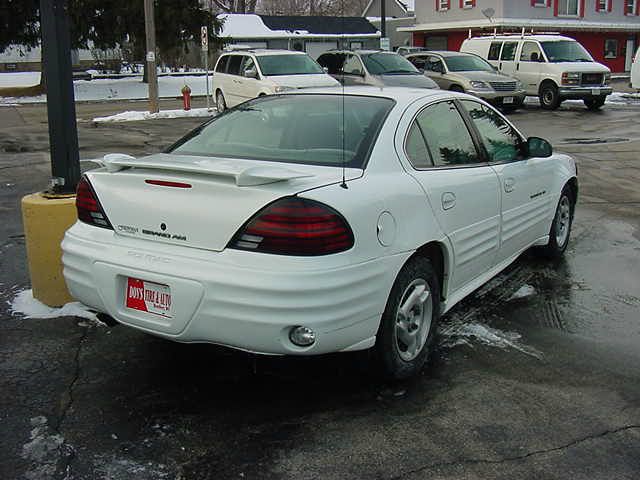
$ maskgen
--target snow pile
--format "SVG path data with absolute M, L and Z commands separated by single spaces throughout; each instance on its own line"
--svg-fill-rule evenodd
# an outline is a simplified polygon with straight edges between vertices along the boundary
M 119 122 L 138 121 L 160 119 L 166 119 L 192 117 L 205 117 L 214 116 L 216 113 L 212 110 L 210 111 L 205 108 L 198 108 L 186 111 L 184 110 L 164 110 L 157 113 L 152 113 L 145 111 L 127 111 L 117 114 L 105 117 L 97 117 L 93 119 L 93 122 Z
M 40 72 L 4 72 L 0 74 L 0 87 L 28 87 L 40 84 Z
M 520 352 L 540 360 L 543 358 L 543 354 L 534 348 L 523 344 L 521 341 L 522 336 L 516 332 L 503 331 L 477 322 L 466 323 L 462 322 L 457 322 L 443 326 L 440 333 L 442 337 L 441 346 L 449 348 L 461 345 L 465 345 L 473 347 L 472 339 L 484 345 L 502 349 L 514 349 Z
M 536 291 L 534 287 L 530 285 L 526 284 L 525 284 L 512 294 L 509 300 L 519 299 L 534 295 L 535 295 Z
M 10 304 L 11 313 L 14 315 L 19 314 L 27 318 L 42 319 L 55 318 L 69 316 L 84 318 L 92 321 L 98 324 L 102 324 L 98 319 L 95 313 L 86 306 L 78 302 L 74 302 L 68 303 L 59 308 L 53 308 L 45 305 L 33 297 L 33 291 L 29 289 L 18 293 Z
M 133 77 L 110 79 L 78 80 L 74 81 L 74 97 L 76 101 L 125 100 L 148 99 L 148 85 L 142 82 L 141 77 Z M 206 95 L 206 76 L 190 76 L 163 76 L 158 78 L 159 94 L 160 98 L 172 98 L 181 97 L 181 89 L 186 84 L 192 89 L 192 96 L 201 96 Z M 0 103 L 46 103 L 46 95 L 36 95 L 38 96 L 14 98 L 10 97 L 0 97 Z M 4 78 L 5 73 L 1 73 L 0 79 Z M 212 80 L 209 76 L 210 89 Z

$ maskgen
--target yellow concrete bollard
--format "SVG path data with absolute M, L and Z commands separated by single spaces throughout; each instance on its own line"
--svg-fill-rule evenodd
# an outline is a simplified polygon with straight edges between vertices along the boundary
M 40 192 L 25 196 L 22 200 L 22 212 L 29 269 L 34 298 L 51 307 L 58 307 L 73 300 L 68 291 L 62 274 L 61 249 L 60 244 L 66 230 L 76 221 L 77 217 L 75 206 L 75 195 L 57 195 Z

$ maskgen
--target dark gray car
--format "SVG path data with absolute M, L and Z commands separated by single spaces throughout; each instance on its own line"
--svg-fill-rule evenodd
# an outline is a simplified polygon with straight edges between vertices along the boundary
M 438 85 L 432 80 L 424 76 L 419 70 L 403 57 L 393 52 L 381 51 L 356 51 L 337 50 L 324 53 L 317 60 L 320 65 L 324 67 L 329 74 L 346 86 L 366 85 L 381 86 L 399 86 L 415 88 L 424 88 L 437 89 Z

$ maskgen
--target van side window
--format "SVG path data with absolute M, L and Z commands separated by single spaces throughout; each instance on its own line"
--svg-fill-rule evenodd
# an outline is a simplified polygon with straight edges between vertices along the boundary
M 243 56 L 239 55 L 231 55 L 227 70 L 227 74 L 237 75 L 241 74 L 240 73 L 240 67 L 243 60 Z
M 516 51 L 518 43 L 516 42 L 505 42 L 502 51 L 500 59 L 502 61 L 513 61 L 515 58 Z
M 540 49 L 537 43 L 528 41 L 530 42 L 524 42 L 521 52 L 520 59 L 521 62 L 539 62 L 542 57 Z
M 227 68 L 229 57 L 228 55 L 221 57 L 216 66 L 216 72 L 223 73 L 225 73 Z
M 502 44 L 502 42 L 492 42 L 490 46 L 488 57 L 488 60 L 498 60 L 499 58 L 500 51 Z

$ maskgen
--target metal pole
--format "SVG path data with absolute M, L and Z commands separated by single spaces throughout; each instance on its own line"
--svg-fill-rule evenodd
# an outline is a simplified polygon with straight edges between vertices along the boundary
M 155 29 L 154 6 L 154 0 L 144 0 L 145 29 L 146 37 L 146 56 L 148 79 L 149 103 L 149 109 L 150 113 L 156 113 L 159 111 L 158 88 L 156 60 L 156 42 Z
M 41 21 L 44 72 L 47 88 L 47 104 L 52 176 L 52 191 L 59 194 L 74 193 L 80 177 L 78 142 L 72 72 L 69 24 L 64 0 L 40 0 L 40 23 Z
M 386 0 L 382 0 L 381 3 L 381 37 L 384 38 L 386 37 Z
M 209 112 L 210 109 L 210 98 L 209 77 L 208 55 L 208 50 L 203 52 L 205 60 L 206 82 L 206 107 Z

